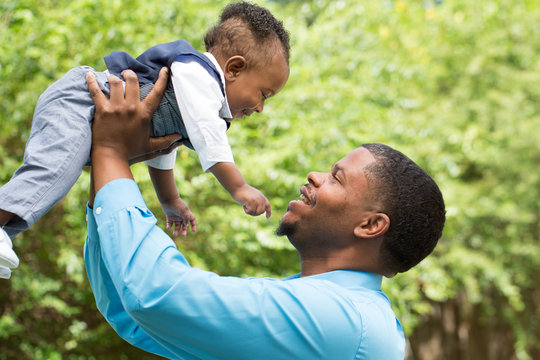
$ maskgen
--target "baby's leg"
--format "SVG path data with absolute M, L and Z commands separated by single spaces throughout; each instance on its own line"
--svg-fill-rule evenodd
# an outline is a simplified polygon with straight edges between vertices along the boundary
M 0 209 L 0 227 L 3 227 L 8 222 L 16 216 L 16 215 L 10 212 Z
M 94 69 L 87 67 L 80 67 L 71 70 L 59 80 L 52 85 L 41 95 L 35 110 L 30 137 L 26 145 L 23 164 L 14 174 L 10 181 L 0 188 L 0 209 L 16 215 L 5 224 L 4 228 L 11 238 L 30 227 L 67 193 L 81 174 L 83 166 L 88 164 L 91 145 L 91 125 L 94 113 L 94 105 L 86 84 L 85 73 Z M 98 82 L 106 91 L 106 74 L 96 73 Z

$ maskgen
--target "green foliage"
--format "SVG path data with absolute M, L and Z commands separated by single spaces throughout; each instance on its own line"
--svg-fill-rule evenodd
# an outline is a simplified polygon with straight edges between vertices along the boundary
M 260 1 L 282 19 L 292 35 L 291 77 L 283 91 L 267 103 L 264 113 L 235 123 L 229 134 L 235 158 L 247 181 L 263 190 L 273 204 L 272 220 L 247 217 L 211 175 L 202 173 L 195 153 L 182 148 L 175 171 L 180 192 L 198 219 L 198 231 L 177 242 L 193 265 L 226 275 L 247 276 L 285 276 L 299 271 L 297 254 L 285 239 L 272 235 L 290 199 L 295 198 L 309 171 L 327 171 L 335 161 L 364 142 L 383 142 L 403 151 L 435 177 L 443 192 L 447 206 L 447 223 L 444 235 L 434 254 L 414 269 L 383 284 L 408 335 L 432 312 L 432 303 L 457 298 L 466 298 L 462 312 L 479 306 L 485 319 L 494 318 L 512 328 L 516 358 L 530 360 L 532 351 L 539 351 L 540 287 L 535 273 L 540 267 L 539 235 L 540 231 L 540 150 L 537 138 L 540 119 L 540 10 L 534 0 L 447 1 L 440 4 L 412 1 L 361 1 Z M 223 3 L 218 1 L 62 0 L 5 0 L 0 5 L 0 183 L 6 183 L 22 160 L 24 145 L 30 131 L 33 109 L 41 92 L 70 68 L 83 64 L 104 70 L 103 57 L 116 49 L 136 55 L 154 44 L 185 38 L 202 51 L 202 35 L 216 20 Z M 82 250 L 85 234 L 84 208 L 90 179 L 86 171 L 66 198 L 32 228 L 13 241 L 22 263 L 11 280 L 0 283 L 0 359 L 101 359 L 156 358 L 136 350 L 119 339 L 99 315 L 84 272 Z M 164 219 L 144 166 L 135 165 L 135 175 L 149 205 L 163 225 Z

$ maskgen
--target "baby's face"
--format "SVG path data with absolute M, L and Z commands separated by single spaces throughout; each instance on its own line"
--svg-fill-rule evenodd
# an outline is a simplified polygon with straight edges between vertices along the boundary
M 227 84 L 226 89 L 227 99 L 232 115 L 234 119 L 239 119 L 245 116 L 249 116 L 254 112 L 262 112 L 264 106 L 265 100 L 279 92 L 288 80 L 289 72 L 289 67 L 283 55 L 275 55 L 269 64 L 251 68 L 241 72 L 235 80 Z

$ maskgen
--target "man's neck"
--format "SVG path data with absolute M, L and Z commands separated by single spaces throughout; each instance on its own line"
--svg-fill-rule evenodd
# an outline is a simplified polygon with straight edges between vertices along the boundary
M 370 256 L 368 252 L 361 252 L 346 250 L 341 251 L 334 251 L 330 256 L 302 256 L 301 261 L 301 277 L 310 276 L 337 270 L 347 270 L 362 271 L 384 275 L 384 273 L 378 264 L 374 256 Z

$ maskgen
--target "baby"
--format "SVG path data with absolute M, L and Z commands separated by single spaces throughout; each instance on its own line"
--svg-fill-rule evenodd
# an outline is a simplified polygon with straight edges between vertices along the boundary
M 135 59 L 123 52 L 115 52 L 105 57 L 107 71 L 94 74 L 99 85 L 108 96 L 108 75 L 120 76 L 124 69 L 134 70 L 139 77 L 141 98 L 149 93 L 162 67 L 170 67 L 170 82 L 158 109 L 153 116 L 151 126 L 151 137 L 177 133 L 182 135 L 182 143 L 197 152 L 203 170 L 213 174 L 247 214 L 270 216 L 271 210 L 268 200 L 260 191 L 246 183 L 234 162 L 226 133 L 232 121 L 263 110 L 265 100 L 279 92 L 289 78 L 289 36 L 282 24 L 267 9 L 245 2 L 229 4 L 220 14 L 220 23 L 208 31 L 204 39 L 207 52 L 200 53 L 184 40 L 154 46 Z M 24 162 L 8 183 L 0 188 L 0 277 L 8 278 L 19 261 L 12 249 L 12 238 L 31 226 L 68 192 L 80 175 L 85 165 L 90 165 L 91 129 L 94 107 L 85 79 L 86 73 L 95 71 L 87 66 L 73 69 L 52 85 L 40 96 L 34 113 L 32 129 L 25 151 Z M 167 220 L 167 228 L 173 227 L 173 235 L 186 235 L 189 226 L 195 232 L 196 221 L 188 206 L 179 196 L 172 171 L 176 158 L 176 151 L 145 162 Z

